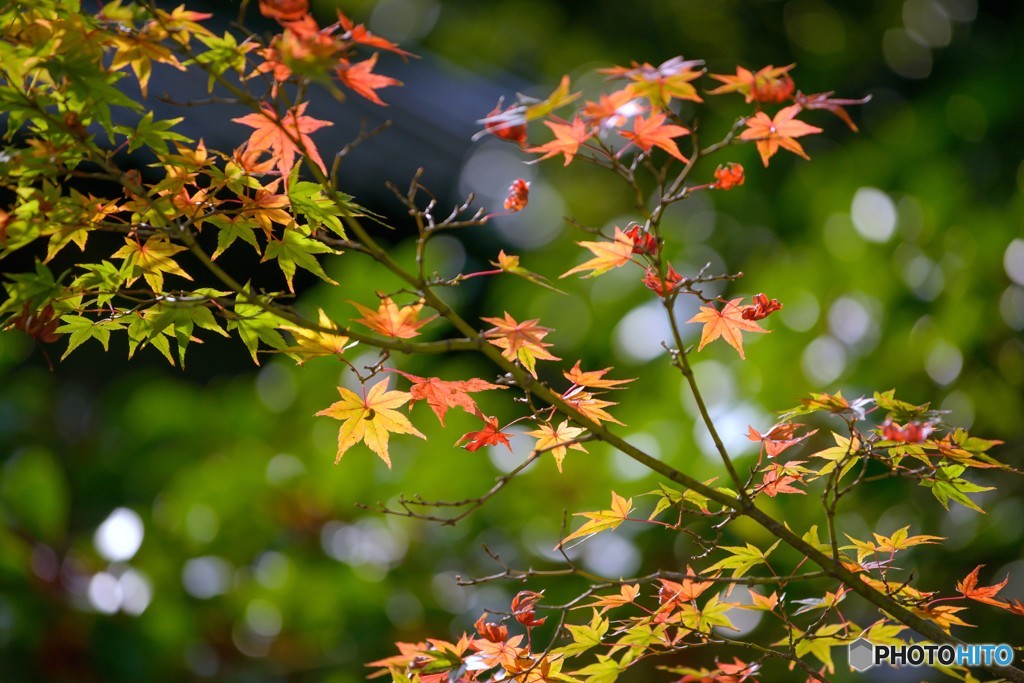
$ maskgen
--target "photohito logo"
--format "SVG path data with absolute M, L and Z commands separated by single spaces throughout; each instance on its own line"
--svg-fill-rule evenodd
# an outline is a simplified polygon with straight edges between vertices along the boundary
M 923 643 L 888 645 L 875 644 L 860 636 L 848 645 L 848 659 L 850 667 L 855 671 L 862 672 L 876 665 L 885 664 L 892 666 L 909 666 L 913 667 L 941 665 L 978 666 L 1009 666 L 1014 661 L 1014 651 L 1008 644 L 964 644 L 958 645 Z

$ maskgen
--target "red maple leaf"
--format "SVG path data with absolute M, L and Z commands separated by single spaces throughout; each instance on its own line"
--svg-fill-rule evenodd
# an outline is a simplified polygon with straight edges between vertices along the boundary
M 488 417 L 484 416 L 485 426 L 482 430 L 466 433 L 459 440 L 455 445 L 463 445 L 467 451 L 474 452 L 484 446 L 491 446 L 501 444 L 505 445 L 511 453 L 512 449 L 509 440 L 510 434 L 501 431 L 498 426 L 498 421 L 496 417 Z
M 353 64 L 346 60 L 341 60 L 336 69 L 336 73 L 343 84 L 370 101 L 381 106 L 388 106 L 381 100 L 376 91 L 385 87 L 403 85 L 397 79 L 373 73 L 373 69 L 376 63 L 379 53 L 374 53 L 370 58 Z
M 480 415 L 480 411 L 475 402 L 469 394 L 487 390 L 508 388 L 475 378 L 462 381 L 447 381 L 434 377 L 426 378 L 395 370 L 399 374 L 410 380 L 413 384 L 410 389 L 411 399 L 411 405 L 418 401 L 426 401 L 443 426 L 445 415 L 450 408 L 459 407 L 474 415 Z
M 665 124 L 666 114 L 657 111 L 646 118 L 638 116 L 634 121 L 633 131 L 620 131 L 620 135 L 630 140 L 645 152 L 650 152 L 653 147 L 658 147 L 664 150 L 674 157 L 685 163 L 687 159 L 682 155 L 673 139 L 690 133 L 688 128 L 672 124 Z
M 283 117 L 279 117 L 276 111 L 265 103 L 261 103 L 261 111 L 236 118 L 231 121 L 255 128 L 245 147 L 248 154 L 265 152 L 269 153 L 283 178 L 287 179 L 294 165 L 295 158 L 304 153 L 312 161 L 326 174 L 326 168 L 309 134 L 334 123 L 315 119 L 304 115 L 308 102 L 303 102 L 288 110 Z

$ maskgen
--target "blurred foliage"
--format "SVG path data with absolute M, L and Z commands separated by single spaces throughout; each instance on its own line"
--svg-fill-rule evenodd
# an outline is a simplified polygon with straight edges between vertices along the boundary
M 564 476 L 542 461 L 465 523 L 439 528 L 355 508 L 407 493 L 442 500 L 478 495 L 513 459 L 499 452 L 470 454 L 449 446 L 475 423 L 453 412 L 443 433 L 423 405 L 416 408 L 428 442 L 395 439 L 392 472 L 361 446 L 334 467 L 336 423 L 312 415 L 333 400 L 344 366 L 324 359 L 300 368 L 276 357 L 249 371 L 242 346 L 214 339 L 194 350 L 187 373 L 164 367 L 156 356 L 125 364 L 123 345 L 105 355 L 87 347 L 51 372 L 29 338 L 0 334 L 0 667 L 4 680 L 119 681 L 188 679 L 354 681 L 364 678 L 363 662 L 391 654 L 393 642 L 466 629 L 484 606 L 500 610 L 520 585 L 458 588 L 453 578 L 497 572 L 481 544 L 517 566 L 554 567 L 562 513 L 604 506 L 610 487 L 632 496 L 654 487 L 654 479 L 601 444 L 567 458 Z M 385 0 L 346 3 L 344 9 L 405 46 L 500 81 L 509 73 L 548 92 L 561 75 L 632 60 L 657 63 L 678 54 L 707 59 L 710 71 L 796 62 L 795 80 L 804 93 L 835 89 L 842 96 L 875 98 L 855 116 L 862 133 L 853 136 L 836 120 L 805 146 L 813 160 L 781 159 L 764 173 L 751 146 L 728 153 L 747 168 L 746 186 L 726 195 L 693 197 L 666 218 L 673 264 L 748 273 L 729 294 L 764 292 L 786 303 L 772 334 L 750 340 L 746 364 L 724 345 L 696 356 L 696 372 L 735 452 L 754 456 L 745 427 L 768 428 L 775 412 L 811 390 L 841 388 L 846 396 L 896 387 L 901 398 L 940 406 L 979 435 L 1006 440 L 999 458 L 1020 467 L 1024 450 L 1024 282 L 1013 283 L 1011 242 L 1024 236 L 1024 140 L 1018 123 L 1024 104 L 1017 66 L 1024 60 L 1022 7 L 1009 3 L 977 8 L 973 0 L 907 0 L 901 3 L 826 2 L 822 0 L 687 2 Z M 480 278 L 448 296 L 478 314 L 541 318 L 562 357 L 637 377 L 614 412 L 630 439 L 699 478 L 720 476 L 680 381 L 660 353 L 657 312 L 635 274 L 615 272 L 595 281 L 563 281 L 564 297 L 508 277 L 483 285 Z M 516 174 L 535 182 L 530 208 L 481 232 L 433 241 L 432 264 L 445 274 L 480 269 L 504 244 L 533 271 L 553 276 L 581 259 L 564 214 L 597 226 L 630 221 L 624 189 L 592 169 L 520 165 L 514 148 L 485 140 L 467 147 L 463 178 L 432 178 L 441 193 L 466 192 L 486 178 L 498 198 Z M 948 591 L 978 563 L 999 580 L 1010 570 L 1009 597 L 1024 596 L 1020 480 L 1001 476 L 998 490 L 981 497 L 990 515 L 941 510 L 927 491 L 893 481 L 866 488 L 841 513 L 841 527 L 855 535 L 900 528 L 949 537 L 947 544 L 917 549 L 911 557 L 927 589 Z M 681 566 L 693 548 L 650 531 L 623 529 L 575 548 L 584 565 L 612 575 Z M 300 305 L 350 316 L 349 298 L 368 303 L 371 290 L 390 286 L 378 270 L 355 258 L 332 272 L 343 292 L 306 291 Z M 136 511 L 145 530 L 138 553 L 118 561 L 101 554 L 97 528 L 118 507 Z M 473 356 L 398 359 L 406 371 L 455 379 L 491 375 Z M 974 641 L 999 642 L 1011 631 L 1006 617 L 971 608 Z M 771 501 L 786 520 L 810 519 L 816 498 Z M 556 601 L 579 586 L 552 582 L 548 594 Z M 730 103 L 715 101 L 718 125 L 728 126 Z M 853 606 L 847 616 L 867 624 L 872 611 Z M 482 395 L 485 413 L 498 410 L 495 397 Z M 411 260 L 410 244 L 397 243 L 398 255 Z

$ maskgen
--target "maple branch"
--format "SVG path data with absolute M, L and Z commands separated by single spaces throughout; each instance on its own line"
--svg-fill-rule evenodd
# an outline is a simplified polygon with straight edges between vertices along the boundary
M 427 501 L 418 496 L 408 499 L 401 497 L 398 502 L 404 510 L 396 510 L 378 502 L 376 508 L 359 503 L 355 505 L 360 508 L 385 514 L 434 522 L 447 526 L 453 526 L 473 513 L 504 488 L 508 483 L 537 459 L 539 452 L 533 452 L 521 463 L 512 470 L 496 479 L 495 484 L 483 495 L 458 501 Z M 420 513 L 412 509 L 411 506 L 432 507 L 444 507 L 465 508 L 462 512 L 452 517 L 443 517 Z
M 680 371 L 685 378 L 691 393 L 694 398 L 703 422 L 712 438 L 716 449 L 744 504 L 753 504 L 725 446 L 720 437 L 708 410 L 688 359 L 688 353 L 681 337 L 674 309 L 674 297 L 666 297 L 661 300 L 667 313 L 673 337 L 676 347 L 675 352 L 671 354 L 672 362 Z
M 576 567 L 553 570 L 538 570 L 531 567 L 526 569 L 516 569 L 499 562 L 505 568 L 502 572 L 480 577 L 468 578 L 456 576 L 457 585 L 464 586 L 480 585 L 500 580 L 508 580 L 525 582 L 531 578 L 563 576 L 578 576 L 601 581 L 595 588 L 599 589 L 641 583 L 651 583 L 658 580 L 710 582 L 731 585 L 758 586 L 783 586 L 794 583 L 831 577 L 825 571 L 816 571 L 774 576 L 748 576 L 734 577 L 707 575 L 695 573 L 660 570 L 638 577 L 616 579 L 600 577 L 581 571 Z M 499 559 L 488 552 L 495 560 Z
M 705 484 L 644 452 L 581 413 L 541 382 L 537 381 L 520 367 L 504 358 L 497 348 L 483 340 L 480 334 L 437 296 L 431 288 L 403 269 L 376 243 L 347 206 L 338 201 L 343 220 L 379 263 L 414 287 L 419 287 L 427 303 L 468 338 L 464 341 L 512 376 L 520 387 L 529 390 L 602 440 L 657 473 L 747 517 L 819 566 L 827 574 L 841 581 L 875 606 L 934 642 L 960 645 L 964 642 L 948 634 L 932 622 L 915 614 L 892 597 L 869 586 L 856 574 L 835 559 L 825 554 L 754 504 L 742 489 L 738 499 Z M 205 65 L 199 64 L 215 80 L 256 110 L 260 107 L 255 99 Z M 1024 671 L 1011 666 L 986 666 L 987 670 L 1010 680 L 1024 683 Z M 304 153 L 303 158 L 316 179 L 329 190 L 333 190 L 329 179 Z M 681 185 L 682 179 L 672 185 Z

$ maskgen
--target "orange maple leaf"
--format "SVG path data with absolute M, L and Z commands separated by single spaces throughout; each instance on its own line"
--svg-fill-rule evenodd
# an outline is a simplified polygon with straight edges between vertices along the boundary
M 634 246 L 634 240 L 616 226 L 613 242 L 576 242 L 593 253 L 596 257 L 565 272 L 559 278 L 564 278 L 575 273 L 589 270 L 591 272 L 583 277 L 593 277 L 623 265 L 631 260 Z
M 484 429 L 464 434 L 456 443 L 456 445 L 463 445 L 467 451 L 474 452 L 484 446 L 491 446 L 501 444 L 505 445 L 511 453 L 512 448 L 508 438 L 513 435 L 500 430 L 498 421 L 496 417 L 492 417 L 482 416 L 485 422 Z
M 607 388 L 611 389 L 620 388 L 619 385 L 631 382 L 636 378 L 618 380 L 608 379 L 602 377 L 613 368 L 609 367 L 601 370 L 591 371 L 582 371 L 580 367 L 580 361 L 576 361 L 573 367 L 568 371 L 563 371 L 564 377 L 575 385 L 592 388 Z
M 625 124 L 629 118 L 643 112 L 644 108 L 633 94 L 627 89 L 621 89 L 608 95 L 600 94 L 598 102 L 586 101 L 582 109 L 583 116 L 592 123 L 609 128 L 618 128 Z
M 742 359 L 745 359 L 742 343 L 741 331 L 745 331 L 765 333 L 769 331 L 762 328 L 758 323 L 743 318 L 742 310 L 737 304 L 743 299 L 737 298 L 726 303 L 721 310 L 716 309 L 713 305 L 701 306 L 699 312 L 690 319 L 687 323 L 703 323 L 704 325 L 698 351 L 702 350 L 707 344 L 721 337 L 737 351 Z
M 288 110 L 283 117 L 279 117 L 276 111 L 265 103 L 261 103 L 261 111 L 231 120 L 255 129 L 247 142 L 246 151 L 251 154 L 265 152 L 269 153 L 286 182 L 294 165 L 295 158 L 304 153 L 312 161 L 326 174 L 326 168 L 309 134 L 334 123 L 315 119 L 304 114 L 309 102 L 303 102 Z
M 599 424 L 606 421 L 621 425 L 624 424 L 613 417 L 604 409 L 611 406 L 618 405 L 618 403 L 598 399 L 592 393 L 585 391 L 580 387 L 562 395 L 566 402 L 588 418 Z
M 395 370 L 399 374 L 410 380 L 413 384 L 410 390 L 411 398 L 410 406 L 419 401 L 426 401 L 444 427 L 444 416 L 449 408 L 459 407 L 471 414 L 483 417 L 475 402 L 469 394 L 494 389 L 506 389 L 507 387 L 490 383 L 477 378 L 461 381 L 447 381 L 434 377 L 426 378 Z
M 418 431 L 404 415 L 396 410 L 412 398 L 408 392 L 388 391 L 386 379 L 377 383 L 363 397 L 344 387 L 337 387 L 342 399 L 315 414 L 319 416 L 326 416 L 343 421 L 338 434 L 338 448 L 335 463 L 339 462 L 346 451 L 361 440 L 391 468 L 391 463 L 388 446 L 390 433 L 409 434 L 425 439 L 424 435 Z
M 665 579 L 659 579 L 662 585 L 659 591 L 659 602 L 670 610 L 685 603 L 689 603 L 696 599 L 705 591 L 714 584 L 714 580 L 702 581 L 685 578 L 680 582 L 676 582 Z M 697 576 L 696 572 L 688 565 L 685 572 L 689 576 Z
M 985 587 L 978 587 L 978 576 L 980 569 L 985 565 L 978 565 L 964 580 L 957 583 L 957 590 L 967 598 L 988 604 L 1006 608 L 1008 608 L 1008 602 L 995 598 L 999 591 L 1007 585 L 1009 576 L 1000 583 Z
M 757 148 L 764 164 L 767 168 L 770 159 L 781 147 L 809 160 L 802 147 L 794 138 L 822 132 L 822 129 L 794 119 L 801 110 L 801 105 L 795 104 L 782 109 L 772 118 L 763 112 L 758 112 L 746 122 L 747 128 L 739 135 L 740 139 L 748 141 L 756 141 Z
M 398 54 L 404 59 L 416 56 L 401 48 L 393 42 L 372 33 L 362 24 L 356 24 L 338 9 L 339 24 L 346 33 L 344 38 L 354 43 L 385 50 Z
M 404 85 L 400 80 L 378 74 L 372 72 L 376 63 L 379 53 L 374 53 L 370 58 L 353 64 L 344 59 L 340 61 L 336 69 L 336 73 L 343 84 L 370 101 L 381 106 L 388 106 L 385 102 L 381 100 L 376 91 L 385 87 Z
M 518 322 L 505 311 L 505 318 L 481 318 L 495 327 L 485 331 L 483 336 L 492 344 L 503 349 L 502 356 L 509 360 L 519 361 L 533 377 L 537 377 L 535 368 L 536 360 L 561 360 L 546 350 L 552 345 L 541 340 L 552 330 L 538 325 L 539 320 L 535 319 Z
M 423 304 L 422 299 L 415 304 L 406 306 L 401 308 L 392 301 L 390 297 L 384 296 L 376 312 L 354 301 L 349 301 L 365 317 L 354 320 L 385 336 L 406 339 L 412 338 L 420 334 L 418 329 L 438 316 L 436 314 L 422 320 L 418 320 L 418 316 Z
M 538 161 L 552 157 L 560 153 L 565 155 L 565 167 L 569 164 L 577 153 L 581 144 L 591 137 L 592 133 L 588 132 L 582 120 L 577 115 L 571 124 L 562 124 L 544 120 L 545 125 L 549 127 L 555 135 L 555 140 L 549 142 L 539 146 L 527 148 L 527 152 L 544 152 Z
M 646 153 L 650 152 L 653 146 L 659 147 L 674 157 L 685 163 L 688 161 L 679 150 L 673 138 L 680 137 L 690 133 L 689 129 L 682 126 L 671 124 L 665 124 L 666 114 L 657 111 L 646 118 L 639 116 L 634 120 L 633 131 L 619 131 L 620 135 L 630 140 Z
M 620 594 L 597 597 L 595 601 L 586 605 L 580 605 L 579 608 L 593 608 L 602 607 L 598 613 L 602 615 L 610 609 L 622 606 L 628 604 L 634 603 L 640 592 L 640 584 L 625 584 L 620 587 Z
M 309 0 L 259 0 L 259 10 L 263 16 L 282 22 L 291 22 L 301 20 L 309 11 Z

